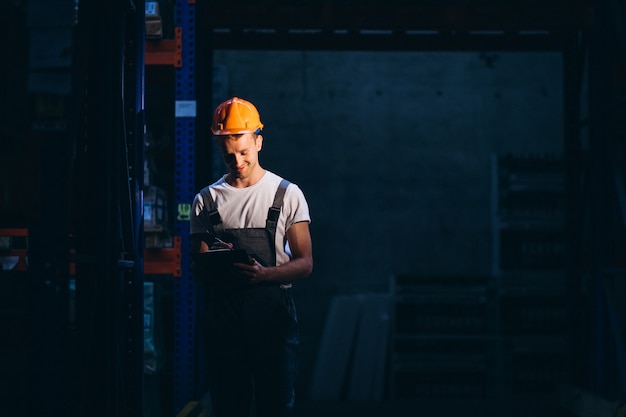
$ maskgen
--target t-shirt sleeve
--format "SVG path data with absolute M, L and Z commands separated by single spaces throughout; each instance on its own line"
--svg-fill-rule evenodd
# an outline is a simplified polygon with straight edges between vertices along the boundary
M 190 234 L 206 233 L 207 231 L 205 226 L 201 218 L 201 214 L 204 207 L 204 202 L 199 192 L 194 198 L 191 208 L 190 215 L 189 223 L 190 227 Z
M 308 203 L 303 192 L 297 185 L 292 183 L 287 189 L 285 193 L 284 206 L 286 218 L 285 229 L 287 231 L 293 224 L 304 221 L 311 223 L 311 221 Z

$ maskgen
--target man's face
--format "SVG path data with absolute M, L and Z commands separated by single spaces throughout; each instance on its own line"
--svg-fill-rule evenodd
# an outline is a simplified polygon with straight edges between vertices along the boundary
M 231 174 L 234 178 L 245 179 L 251 176 L 254 171 L 259 167 L 258 162 L 258 154 L 262 146 L 262 136 L 249 133 L 241 135 L 234 135 L 218 139 L 218 144 L 221 151 L 223 159 Z

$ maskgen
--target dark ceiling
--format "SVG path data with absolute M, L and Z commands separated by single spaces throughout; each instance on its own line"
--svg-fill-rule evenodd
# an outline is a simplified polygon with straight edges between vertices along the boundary
M 390 50 L 507 49 L 553 50 L 561 49 L 565 38 L 573 32 L 590 29 L 593 23 L 593 1 L 568 1 L 555 0 L 535 1 L 419 1 L 388 1 L 332 2 L 217 2 L 204 6 L 198 3 L 198 7 L 204 7 L 201 19 L 212 29 L 215 48 L 226 49 L 370 49 Z

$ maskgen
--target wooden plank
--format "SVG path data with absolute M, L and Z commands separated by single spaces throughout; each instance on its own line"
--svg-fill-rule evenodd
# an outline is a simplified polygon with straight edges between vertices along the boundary
M 372 294 L 363 296 L 359 323 L 351 369 L 351 375 L 348 396 L 348 400 L 382 400 L 384 392 L 385 378 L 389 341 L 390 296 L 383 294 Z
M 610 401 L 591 393 L 581 389 L 567 385 L 560 386 L 560 403 L 562 407 L 577 416 L 582 417 L 614 417 L 619 407 L 619 403 L 615 401 Z
M 339 400 L 346 376 L 360 312 L 360 302 L 356 296 L 339 295 L 332 298 L 327 315 L 325 326 L 320 343 L 318 355 L 315 367 L 313 371 L 310 397 L 315 400 Z
M 202 406 L 200 402 L 196 401 L 189 401 L 185 406 L 177 415 L 177 417 L 199 417 L 199 415 L 202 411 Z

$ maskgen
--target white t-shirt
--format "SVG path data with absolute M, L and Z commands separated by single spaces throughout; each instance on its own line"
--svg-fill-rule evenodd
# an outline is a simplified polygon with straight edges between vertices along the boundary
M 272 206 L 275 195 L 282 178 L 267 170 L 263 177 L 254 185 L 243 188 L 236 188 L 229 185 L 225 180 L 226 174 L 208 188 L 215 202 L 223 224 L 224 229 L 259 228 L 265 228 L 268 210 Z M 295 184 L 291 183 L 285 192 L 283 204 L 277 226 L 275 242 L 276 248 L 276 264 L 280 265 L 288 261 L 290 257 L 285 247 L 286 241 L 286 231 L 295 223 L 303 221 L 310 222 L 310 217 L 308 205 L 302 190 Z M 205 204 L 200 192 L 194 197 L 190 220 L 190 234 L 208 232 L 200 216 Z

